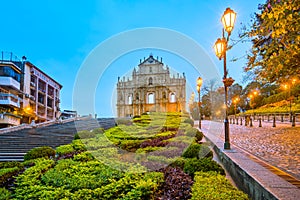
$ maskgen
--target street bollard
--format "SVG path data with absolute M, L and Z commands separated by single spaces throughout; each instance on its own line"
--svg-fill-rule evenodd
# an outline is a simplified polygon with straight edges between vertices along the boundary
M 236 123 L 238 126 L 238 118 L 236 118 Z
M 242 116 L 240 119 L 240 125 L 244 125 L 242 123 Z
M 253 127 L 252 118 L 250 116 L 250 127 Z
M 293 115 L 292 120 L 292 127 L 295 127 L 296 117 L 297 116 Z
M 262 115 L 262 121 L 264 121 L 264 115 Z
M 233 118 L 233 124 L 235 124 L 235 118 Z
M 283 115 L 281 115 L 281 122 L 285 121 L 283 119 Z
M 244 122 L 245 120 L 245 125 L 246 127 L 248 123 L 247 118 L 246 116 Z
M 273 121 L 273 127 L 276 127 L 276 119 L 274 114 Z
M 268 115 L 267 119 L 268 123 L 270 121 L 269 117 L 269 113 Z
M 259 118 L 259 127 L 262 127 L 262 120 L 263 119 Z

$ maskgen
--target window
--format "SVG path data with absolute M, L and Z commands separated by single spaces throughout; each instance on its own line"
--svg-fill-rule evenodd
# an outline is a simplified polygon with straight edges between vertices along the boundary
M 154 93 L 149 93 L 148 96 L 148 104 L 154 104 L 155 102 L 155 97 Z
M 44 99 L 45 99 L 44 95 L 43 95 L 39 93 L 38 96 L 38 102 L 42 104 L 44 104 Z
M 149 85 L 153 85 L 153 80 L 151 76 L 149 79 Z
M 176 97 L 174 93 L 171 93 L 170 98 L 170 102 L 172 103 L 176 102 Z
M 166 99 L 166 92 L 164 92 L 162 93 L 163 99 Z
M 14 79 L 19 82 L 20 82 L 20 79 L 21 75 L 16 71 L 9 66 L 1 66 L 0 69 L 0 76 L 5 76 L 10 77 Z
M 149 70 L 150 73 L 152 73 L 152 67 L 150 67 Z
M 136 100 L 139 100 L 139 93 L 136 93 Z
M 132 102 L 132 95 L 130 94 L 128 98 L 128 104 L 130 104 L 131 106 Z

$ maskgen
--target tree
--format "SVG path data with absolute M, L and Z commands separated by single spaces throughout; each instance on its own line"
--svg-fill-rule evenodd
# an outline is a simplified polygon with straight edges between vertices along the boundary
M 296 76 L 299 78 L 300 70 L 300 13 L 300 0 L 267 0 L 265 4 L 259 7 L 260 13 L 256 13 L 256 18 L 247 34 L 252 41 L 253 44 L 251 53 L 248 57 L 247 67 L 245 67 L 245 71 L 252 71 L 257 75 L 257 78 L 263 81 L 274 82 L 280 83 Z

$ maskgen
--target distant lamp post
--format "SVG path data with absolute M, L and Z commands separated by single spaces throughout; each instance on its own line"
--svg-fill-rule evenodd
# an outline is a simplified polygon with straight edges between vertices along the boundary
M 241 100 L 240 99 L 239 97 L 236 97 L 233 99 L 234 106 L 235 120 L 236 118 L 237 103 Z
M 228 112 L 228 88 L 232 85 L 234 81 L 231 77 L 227 78 L 226 59 L 226 51 L 231 48 L 229 47 L 228 46 L 228 42 L 232 31 L 234 27 L 234 25 L 236 18 L 236 13 L 232 10 L 229 8 L 227 8 L 224 13 L 221 19 L 222 22 L 224 27 L 222 31 L 222 38 L 218 38 L 214 45 L 214 49 L 217 57 L 221 60 L 223 57 L 224 63 L 224 75 L 223 79 L 225 94 L 225 104 L 226 108 L 224 124 L 225 134 L 225 138 L 224 149 L 230 149 L 229 131 Z M 225 39 L 225 36 L 224 29 L 227 33 L 227 37 Z
M 291 88 L 297 81 L 296 77 L 295 79 L 294 77 L 291 82 L 292 85 L 288 84 L 285 84 L 282 86 L 284 90 L 288 90 L 288 98 L 290 111 L 289 112 L 290 118 L 290 122 L 292 122 L 292 99 L 293 99 L 291 95 Z
M 201 77 L 198 77 L 197 81 L 197 85 L 198 99 L 199 116 L 199 129 L 201 129 L 201 105 L 200 96 L 200 92 L 203 81 Z
M 248 97 L 249 97 L 250 101 L 250 106 L 252 110 L 253 116 L 254 114 L 254 109 L 253 111 L 254 107 L 254 100 L 255 96 L 256 96 L 260 93 L 256 90 L 254 91 L 251 93 L 250 93 Z

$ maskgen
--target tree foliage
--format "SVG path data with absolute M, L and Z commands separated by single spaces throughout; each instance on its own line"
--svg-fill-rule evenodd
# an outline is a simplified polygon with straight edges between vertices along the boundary
M 267 0 L 265 4 L 259 7 L 261 13 L 256 13 L 256 18 L 253 23 L 250 30 L 248 32 L 248 37 L 252 40 L 253 44 L 251 53 L 248 57 L 247 67 L 245 67 L 245 71 L 252 71 L 256 74 L 258 79 L 270 82 L 284 82 L 288 79 L 300 75 L 300 26 L 300 0 Z

